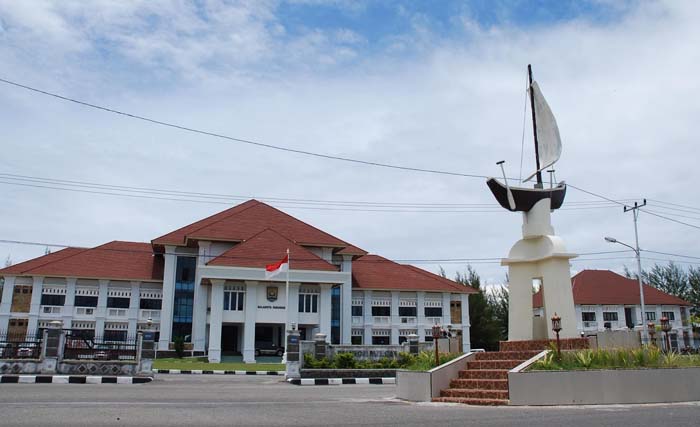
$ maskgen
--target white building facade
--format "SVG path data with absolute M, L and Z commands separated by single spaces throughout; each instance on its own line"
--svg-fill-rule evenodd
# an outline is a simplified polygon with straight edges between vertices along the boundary
M 0 270 L 4 282 L 0 302 L 0 331 L 31 333 L 58 320 L 65 329 L 82 330 L 87 335 L 124 339 L 146 329 L 156 330 L 159 352 L 172 352 L 177 337 L 184 339 L 186 349 L 194 354 L 206 354 L 211 362 L 220 362 L 222 355 L 241 354 L 245 362 L 253 362 L 260 352 L 283 353 L 285 326 L 296 325 L 305 339 L 311 339 L 316 332 L 325 334 L 329 342 L 337 344 L 389 345 L 402 343 L 413 332 L 423 341 L 430 338 L 429 330 L 435 324 L 448 325 L 463 336 L 463 350 L 469 350 L 468 294 L 474 290 L 412 266 L 398 264 L 366 252 L 258 201 L 252 200 L 155 239 L 151 243 L 113 242 L 90 249 L 70 248 Z M 265 266 L 283 258 L 288 248 L 290 252 L 289 296 L 286 295 L 286 273 L 266 281 Z

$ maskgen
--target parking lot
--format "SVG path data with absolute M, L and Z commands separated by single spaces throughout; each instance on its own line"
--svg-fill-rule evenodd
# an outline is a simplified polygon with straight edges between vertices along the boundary
M 395 387 L 391 385 L 297 386 L 288 385 L 279 377 L 192 375 L 158 375 L 153 383 L 142 385 L 112 385 L 0 384 L 0 426 L 34 426 L 39 425 L 66 426 L 159 425 L 176 426 L 209 425 L 217 426 L 244 425 L 276 426 L 281 425 L 313 426 L 338 425 L 390 425 L 413 426 L 440 425 L 520 425 L 531 423 L 541 426 L 584 425 L 612 426 L 627 425 L 695 426 L 700 416 L 699 404 L 554 408 L 472 407 L 456 405 L 407 403 L 394 399 Z

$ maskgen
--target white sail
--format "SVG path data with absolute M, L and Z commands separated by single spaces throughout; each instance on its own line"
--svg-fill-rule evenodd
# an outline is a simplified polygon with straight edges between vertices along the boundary
M 531 89 L 534 102 L 534 107 L 536 122 L 536 127 L 540 165 L 539 171 L 544 170 L 558 161 L 561 155 L 562 147 L 560 136 L 556 120 L 550 108 L 541 92 L 537 83 L 533 81 Z M 524 181 L 527 181 L 536 175 L 538 171 L 536 171 Z

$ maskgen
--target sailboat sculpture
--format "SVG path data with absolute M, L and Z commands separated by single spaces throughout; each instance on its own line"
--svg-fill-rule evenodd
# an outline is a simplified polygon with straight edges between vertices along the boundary
M 551 198 L 551 210 L 558 209 L 563 203 L 566 192 L 566 184 L 562 182 L 544 189 L 542 178 L 542 171 L 554 165 L 560 159 L 562 148 L 561 141 L 556 121 L 552 112 L 537 84 L 532 78 L 532 69 L 528 64 L 529 93 L 532 115 L 536 163 L 536 171 L 522 182 L 526 182 L 536 176 L 536 183 L 534 188 L 526 188 L 509 186 L 503 167 L 503 161 L 498 162 L 503 172 L 503 183 L 494 178 L 488 178 L 487 184 L 494 196 L 502 207 L 511 211 L 529 212 L 539 200 Z

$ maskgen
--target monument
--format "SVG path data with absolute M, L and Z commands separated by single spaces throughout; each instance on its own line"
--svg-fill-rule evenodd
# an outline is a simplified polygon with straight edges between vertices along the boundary
M 543 296 L 544 315 L 547 322 L 556 313 L 561 319 L 562 330 L 559 335 L 563 338 L 574 338 L 578 336 L 570 274 L 569 260 L 577 256 L 567 251 L 562 239 L 556 235 L 551 223 L 551 213 L 562 206 L 566 192 L 566 183 L 554 183 L 554 171 L 550 170 L 549 188 L 545 188 L 542 178 L 542 172 L 553 166 L 560 158 L 562 145 L 556 121 L 536 82 L 532 78 L 532 68 L 528 64 L 529 93 L 534 135 L 536 171 L 522 182 L 537 178 L 533 188 L 513 187 L 509 185 L 502 160 L 498 164 L 503 174 L 503 183 L 494 178 L 488 178 L 487 185 L 502 207 L 513 212 L 523 212 L 522 238 L 514 244 L 508 255 L 500 264 L 509 267 L 509 312 L 508 341 L 532 340 L 537 337 L 535 330 L 532 300 L 534 282 L 539 281 Z M 553 339 L 554 333 L 547 325 L 548 337 Z

